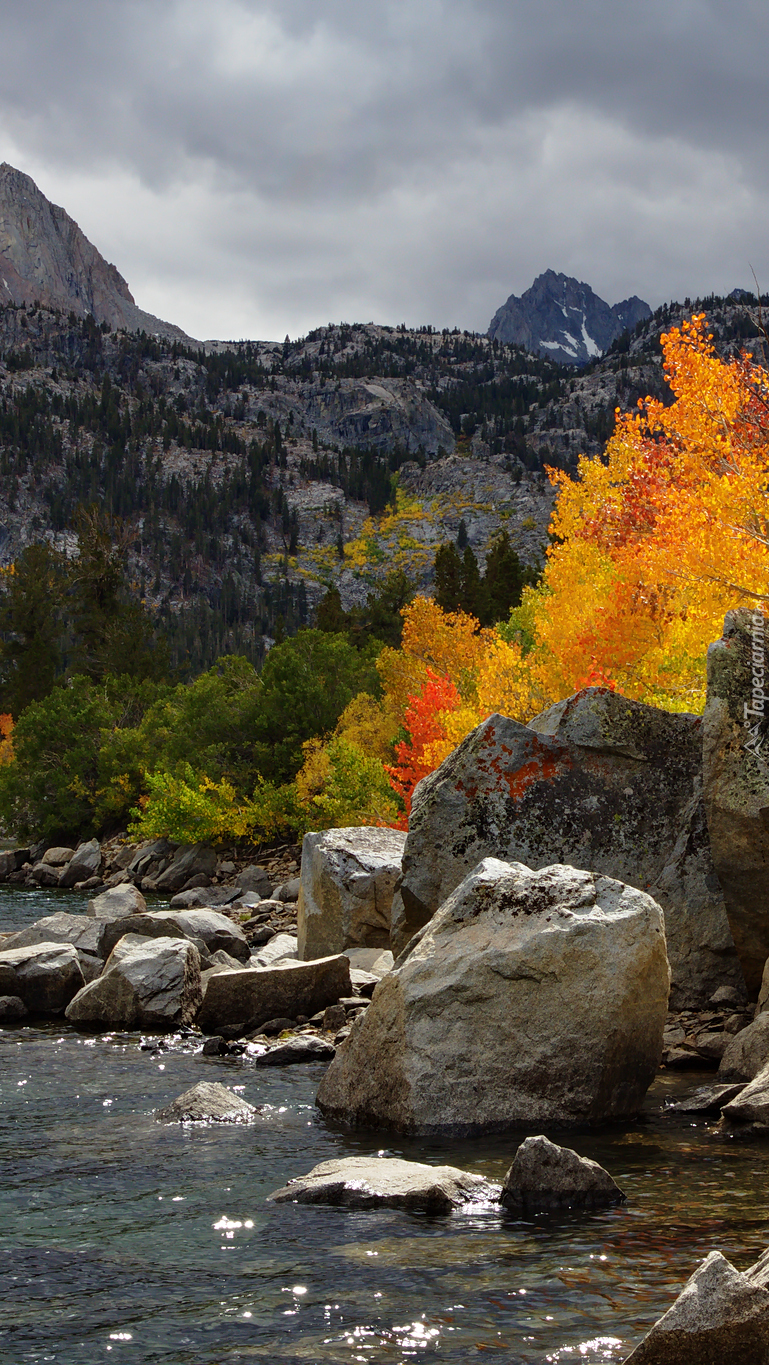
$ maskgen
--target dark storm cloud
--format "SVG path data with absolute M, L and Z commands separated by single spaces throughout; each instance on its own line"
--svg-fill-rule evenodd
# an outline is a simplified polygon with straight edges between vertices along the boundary
M 760 268 L 767 223 L 766 54 L 769 49 L 769 9 L 751 0 L 726 5 L 699 0 L 442 0 L 281 0 L 273 5 L 250 0 L 5 1 L 0 57 L 0 125 L 8 146 L 1 154 L 35 175 L 44 191 L 60 198 L 107 254 L 112 254 L 146 307 L 161 298 L 190 329 L 222 332 L 227 306 L 234 328 L 295 330 L 332 317 L 374 315 L 484 326 L 499 302 L 548 265 L 580 275 L 614 298 L 636 290 L 653 298 L 743 283 L 751 253 Z

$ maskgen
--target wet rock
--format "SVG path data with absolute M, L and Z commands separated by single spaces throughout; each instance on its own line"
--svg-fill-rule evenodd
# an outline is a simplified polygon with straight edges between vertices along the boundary
M 754 644 L 756 657 L 755 672 L 761 676 L 761 695 L 769 689 L 769 656 L 764 615 L 743 608 L 726 614 L 723 637 L 709 648 L 707 701 L 703 719 L 703 773 L 705 804 L 714 864 L 724 892 L 729 921 L 749 993 L 754 996 L 760 986 L 765 962 L 769 956 L 769 918 L 765 912 L 769 896 L 769 827 L 766 816 L 769 805 L 769 714 L 763 715 L 764 701 L 753 706 Z
M 28 1017 L 28 1011 L 23 1001 L 19 996 L 11 995 L 0 995 L 0 1024 L 16 1023 Z
M 202 844 L 180 846 L 176 851 L 170 863 L 155 880 L 156 890 L 162 894 L 179 892 L 184 888 L 190 879 L 200 874 L 211 877 L 216 870 L 217 856 L 214 849 Z
M 399 964 L 379 983 L 369 1008 L 355 1022 L 348 1039 L 322 1080 L 316 1101 L 325 1114 L 353 1126 L 384 1127 L 407 1133 L 473 1133 L 502 1131 L 516 1125 L 596 1123 L 636 1114 L 661 1058 L 669 977 L 661 910 L 649 896 L 612 879 L 560 866 L 535 871 L 488 857 L 460 884 Z
M 698 1088 L 690 1095 L 667 1106 L 667 1111 L 694 1114 L 718 1114 L 722 1108 L 737 1096 L 744 1088 L 744 1082 L 736 1082 Z
M 23 947 L 13 948 L 0 952 L 0 994 L 20 997 L 32 1015 L 57 1015 L 62 1013 L 84 984 L 84 977 L 76 949 L 70 943 L 43 942 Z
M 163 1123 L 207 1122 L 247 1123 L 252 1121 L 260 1111 L 221 1084 L 213 1082 L 199 1082 L 179 1096 L 170 1104 L 156 1112 L 156 1118 Z
M 593 1160 L 579 1156 L 576 1151 L 554 1144 L 543 1135 L 528 1137 L 519 1147 L 503 1182 L 501 1201 L 506 1207 L 513 1210 L 605 1206 L 624 1201 L 625 1195 L 606 1170 Z
M 110 888 L 88 902 L 86 914 L 105 920 L 114 920 L 141 913 L 146 910 L 145 898 L 134 884 L 129 883 Z
M 82 843 L 77 847 L 62 874 L 59 881 L 59 885 L 66 888 L 73 888 L 80 882 L 88 880 L 99 873 L 102 861 L 101 845 L 96 838 Z
M 719 1251 L 710 1253 L 694 1273 L 671 1308 L 659 1319 L 636 1349 L 626 1358 L 625 1365 L 738 1365 L 764 1365 L 769 1359 L 769 1303 L 767 1254 L 745 1272 L 738 1271 Z
M 297 927 L 300 959 L 306 960 L 353 948 L 385 950 L 389 948 L 391 907 L 396 882 L 400 876 L 405 833 L 397 830 L 362 827 L 329 830 L 306 834 L 303 843 Z
M 563 862 L 649 891 L 663 908 L 673 980 L 672 999 L 676 1006 L 703 1004 L 720 984 L 742 987 L 742 978 L 710 849 L 700 788 L 702 722 L 696 717 L 664 712 L 598 687 L 582 690 L 526 726 L 501 716 L 492 716 L 469 735 L 438 769 L 420 782 L 415 792 L 403 860 L 403 881 L 392 902 L 392 946 L 396 955 L 482 857 L 495 856 L 536 868 Z
M 193 1020 L 200 1005 L 202 996 L 199 952 L 190 941 L 168 937 L 153 939 L 126 934 L 118 943 L 106 962 L 103 976 L 82 988 L 67 1007 L 66 1016 L 72 1023 L 92 1027 L 147 1028 L 168 1031 Z
M 730 1040 L 723 1054 L 719 1068 L 719 1076 L 726 1080 L 735 1080 L 748 1081 L 753 1079 L 769 1061 L 769 1013 L 765 1012 L 756 1017 L 754 1021 Z
M 335 1056 L 336 1048 L 330 1041 L 311 1035 L 297 1035 L 278 1044 L 255 1058 L 255 1065 L 260 1066 L 283 1066 L 298 1063 L 329 1061 Z
M 395 1158 L 373 1157 L 351 1157 L 320 1163 L 306 1175 L 292 1180 L 268 1197 L 275 1203 L 323 1204 L 362 1209 L 385 1207 L 436 1215 L 448 1214 L 466 1204 L 497 1201 L 500 1189 L 479 1176 L 450 1166 L 434 1167 Z
M 219 973 L 209 978 L 203 1004 L 198 1021 L 204 1032 L 221 1032 L 221 1026 L 246 1021 L 248 1028 L 254 1030 L 270 1019 L 285 1017 L 295 1019 L 298 1014 L 310 1015 L 350 993 L 349 960 L 340 955 L 308 963 L 294 964 L 257 971 L 249 969 Z

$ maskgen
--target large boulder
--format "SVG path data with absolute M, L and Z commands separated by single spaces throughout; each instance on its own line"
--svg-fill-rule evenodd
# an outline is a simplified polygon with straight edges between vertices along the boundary
M 305 960 L 340 952 L 347 948 L 388 948 L 390 940 L 390 915 L 395 884 L 400 875 L 406 833 L 388 828 L 361 827 L 329 830 L 304 835 L 302 852 L 297 931 L 300 958 Z
M 730 1039 L 720 1061 L 719 1068 L 719 1076 L 725 1080 L 752 1080 L 769 1061 L 769 1013 L 765 1012 L 758 1015 L 751 1024 Z
M 672 1306 L 654 1325 L 640 1344 L 625 1360 L 625 1365 L 738 1365 L 765 1365 L 769 1358 L 769 1253 L 765 1253 L 756 1264 L 741 1273 L 720 1252 L 712 1251 L 693 1274 Z
M 649 895 L 614 880 L 560 865 L 538 871 L 488 858 L 466 877 L 423 931 L 402 962 L 379 983 L 369 1008 L 357 1019 L 321 1083 L 316 1101 L 324 1113 L 349 1125 L 389 1128 L 402 1133 L 470 1134 L 505 1130 L 517 1125 L 599 1123 L 636 1114 L 661 1058 L 669 981 L 662 911 Z
M 100 937 L 103 927 L 102 921 L 86 915 L 56 912 L 45 917 L 13 935 L 2 945 L 5 949 L 26 947 L 46 942 L 68 943 L 76 948 L 86 983 L 101 973 L 104 955 L 100 948 Z
M 146 910 L 146 900 L 137 887 L 130 883 L 125 883 L 108 889 L 88 902 L 86 913 L 90 916 L 105 920 L 115 920 L 142 913 Z
M 178 846 L 170 863 L 156 879 L 155 888 L 159 893 L 173 893 L 182 890 L 192 878 L 199 876 L 212 876 L 216 869 L 218 859 L 214 849 L 204 844 Z
M 392 903 L 392 946 L 396 956 L 482 857 L 493 856 L 539 868 L 559 862 L 612 877 L 651 893 L 663 908 L 673 983 L 670 1004 L 676 1008 L 703 1006 L 719 985 L 744 987 L 721 893 L 711 858 L 700 792 L 701 722 L 697 717 L 669 713 L 628 700 L 605 688 L 588 688 L 553 707 L 527 726 L 494 714 L 469 735 L 435 772 L 422 780 L 416 788 L 404 852 L 402 884 Z
M 478 1175 L 449 1166 L 431 1167 L 424 1164 L 396 1158 L 362 1156 L 334 1159 L 315 1166 L 307 1175 L 295 1178 L 269 1196 L 269 1200 L 278 1203 L 323 1204 L 363 1209 L 386 1207 L 433 1215 L 446 1214 L 472 1203 L 497 1201 L 500 1189 Z
M 70 847 L 55 846 L 46 850 L 41 859 L 43 864 L 56 868 L 61 868 L 69 863 L 74 854 L 74 850 Z
M 31 1015 L 57 1015 L 63 1013 L 68 1004 L 83 986 L 85 980 L 76 948 L 69 943 L 43 942 L 21 947 L 16 947 L 0 952 L 0 995 L 20 997 Z
M 127 934 L 119 942 L 108 959 L 102 977 L 83 987 L 67 1006 L 66 1016 L 72 1023 L 93 1027 L 146 1028 L 167 1031 L 192 1021 L 200 1005 L 202 996 L 199 952 L 195 945 L 184 939 L 167 938 L 150 939 Z
M 96 838 L 79 844 L 60 876 L 59 885 L 66 888 L 74 887 L 77 883 L 88 880 L 99 873 L 101 867 L 102 857 L 101 845 Z
M 765 1065 L 755 1076 L 738 1094 L 722 1105 L 722 1115 L 727 1122 L 742 1124 L 748 1123 L 760 1127 L 764 1132 L 769 1130 L 769 1065 Z
M 250 949 L 242 929 L 225 916 L 211 909 L 187 910 L 149 912 L 107 922 L 102 926 L 99 949 L 106 958 L 124 934 L 132 934 L 147 937 L 184 937 L 202 942 L 209 954 L 221 949 L 240 962 L 249 961 Z
M 576 1151 L 554 1144 L 543 1135 L 528 1137 L 519 1147 L 503 1184 L 501 1202 L 510 1210 L 605 1206 L 624 1201 L 625 1196 L 608 1172 L 593 1160 L 579 1156 Z
M 256 1029 L 273 1018 L 294 1018 L 301 1014 L 309 1017 L 351 993 L 350 964 L 346 956 L 340 955 L 305 963 L 299 963 L 263 970 L 224 971 L 209 977 L 198 1021 L 204 1032 L 214 1033 L 223 1026 L 243 1025 L 245 1029 Z
M 749 992 L 757 995 L 765 962 L 769 956 L 769 719 L 769 641 L 763 613 L 740 609 L 726 615 L 722 638 L 708 649 L 707 671 L 708 677 L 707 700 L 703 721 L 703 768 L 704 796 L 714 864 L 724 892 L 730 926 Z
M 253 1121 L 259 1113 L 258 1109 L 219 1083 L 202 1081 L 190 1088 L 165 1107 L 156 1112 L 156 1118 L 164 1123 L 193 1122 L 215 1122 L 244 1123 Z

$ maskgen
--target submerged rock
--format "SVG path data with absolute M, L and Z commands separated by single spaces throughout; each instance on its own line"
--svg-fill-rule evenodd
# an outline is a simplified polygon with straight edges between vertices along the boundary
M 765 1253 L 756 1264 L 741 1273 L 719 1251 L 712 1251 L 696 1270 L 671 1308 L 657 1321 L 643 1340 L 625 1360 L 624 1365 L 765 1365 L 769 1358 L 769 1253 Z
M 589 687 L 549 710 L 526 726 L 500 715 L 491 716 L 465 738 L 437 770 L 421 781 L 415 790 L 403 860 L 403 879 L 392 905 L 392 945 L 396 955 L 482 858 L 492 856 L 538 868 L 565 863 L 648 891 L 662 907 L 672 973 L 672 1003 L 675 1008 L 704 1005 L 719 985 L 744 985 L 711 855 L 701 793 L 702 722 L 698 717 L 669 713 L 631 701 L 605 689 Z
M 434 1215 L 447 1214 L 469 1203 L 495 1201 L 499 1199 L 499 1188 L 479 1176 L 450 1166 L 434 1167 L 395 1158 L 371 1157 L 352 1157 L 320 1163 L 305 1176 L 294 1179 L 268 1197 L 273 1203 L 294 1202 L 306 1204 L 324 1204 L 362 1209 L 389 1207 Z
M 257 1108 L 235 1094 L 220 1083 L 212 1082 L 199 1082 L 179 1096 L 167 1106 L 156 1112 L 156 1118 L 163 1123 L 194 1122 L 217 1122 L 240 1123 L 252 1121 L 259 1112 Z
M 320 1083 L 317 1101 L 324 1114 L 352 1125 L 389 1128 L 408 1133 L 471 1133 L 503 1131 L 516 1125 L 597 1123 L 636 1114 L 660 1061 L 669 979 L 661 909 L 649 896 L 614 880 L 560 865 L 537 871 L 487 858 L 457 887 L 400 964 L 383 979 Z
M 385 950 L 389 948 L 391 907 L 396 882 L 400 875 L 405 833 L 392 829 L 361 827 L 328 830 L 306 834 L 303 840 L 297 929 L 299 957 L 306 960 L 353 948 Z
M 576 1151 L 554 1144 L 543 1135 L 528 1137 L 520 1146 L 502 1185 L 501 1202 L 511 1210 L 606 1206 L 624 1201 L 625 1195 L 606 1170 L 593 1160 L 579 1156 Z
M 667 1106 L 667 1111 L 696 1114 L 717 1114 L 744 1089 L 744 1083 L 740 1082 L 701 1087 L 685 1098 Z

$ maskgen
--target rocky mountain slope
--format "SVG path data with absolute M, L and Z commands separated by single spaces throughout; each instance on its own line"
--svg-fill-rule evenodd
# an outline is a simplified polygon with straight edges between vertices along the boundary
M 42 306 L 72 311 L 78 319 L 90 314 L 97 323 L 106 322 L 112 327 L 190 340 L 180 328 L 162 321 L 138 308 L 127 284 L 114 265 L 107 263 L 64 209 L 52 204 L 42 193 L 31 178 L 4 162 L 0 166 L 0 303 L 32 304 L 37 300 Z
M 345 609 L 364 602 L 393 569 L 404 572 L 418 591 L 431 589 L 436 548 L 448 539 L 471 544 L 482 567 L 491 540 L 504 527 L 527 564 L 542 563 L 554 494 L 545 467 L 575 469 L 578 455 L 599 456 L 613 427 L 615 408 L 632 409 L 647 392 L 665 397 L 659 333 L 703 306 L 722 353 L 745 345 L 764 355 L 760 309 L 742 290 L 727 298 L 667 305 L 614 338 L 606 354 L 578 368 L 489 335 L 372 325 L 335 325 L 286 342 L 191 343 L 173 329 L 139 329 L 128 288 L 64 213 L 46 202 L 29 179 L 4 167 L 0 180 L 16 206 L 2 212 L 3 234 L 18 233 L 14 252 L 0 256 L 7 304 L 0 308 L 0 567 L 10 565 L 28 543 L 47 538 L 71 555 L 78 553 L 73 527 L 77 505 L 94 503 L 127 522 L 134 535 L 129 552 L 131 579 L 162 622 L 176 663 L 194 673 L 222 652 L 242 652 L 258 662 L 275 634 L 309 621 L 328 586 L 338 586 Z M 588 337 L 604 339 L 593 292 L 562 295 L 583 320 Z
M 502 342 L 518 345 L 567 365 L 584 365 L 603 354 L 620 335 L 652 315 L 648 304 L 634 296 L 610 307 L 588 285 L 568 276 L 547 269 L 521 297 L 511 295 L 494 316 L 489 327 L 489 336 Z

